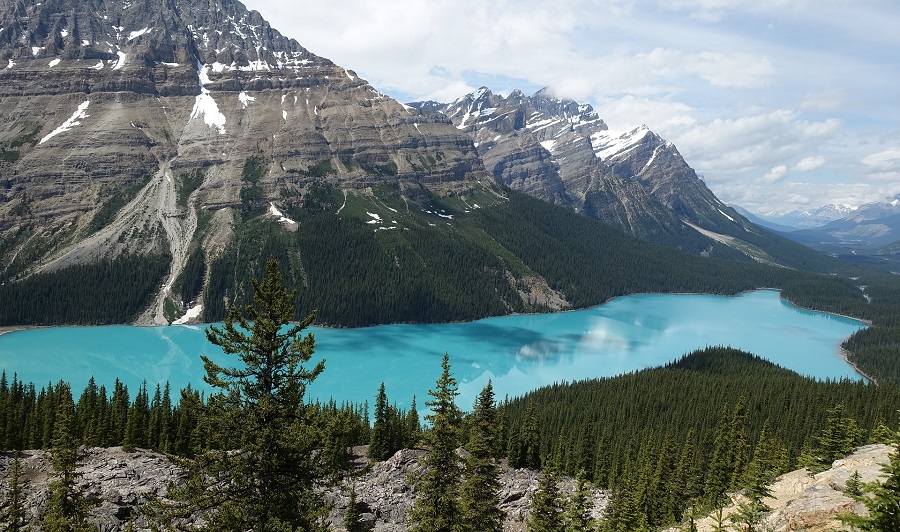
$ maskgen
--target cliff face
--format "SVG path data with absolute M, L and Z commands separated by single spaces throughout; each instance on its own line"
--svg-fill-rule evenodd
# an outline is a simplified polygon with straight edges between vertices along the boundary
M 0 0 L 0 112 L 6 118 L 0 126 L 0 237 L 4 252 L 0 268 L 4 280 L 127 252 L 169 252 L 173 258 L 171 282 L 183 266 L 190 241 L 199 239 L 212 252 L 231 238 L 233 208 L 243 204 L 259 207 L 302 195 L 312 181 L 323 180 L 340 189 L 360 190 L 387 181 L 400 184 L 407 195 L 466 193 L 487 177 L 471 141 L 442 115 L 421 113 L 384 96 L 350 71 L 312 53 L 275 31 L 260 15 L 231 0 L 105 2 L 101 0 Z M 206 235 L 196 234 L 198 212 L 211 216 Z
M 436 106 L 432 101 L 413 105 L 423 109 L 438 109 L 449 117 L 457 127 L 472 137 L 488 171 L 500 182 L 539 198 L 565 206 L 646 239 L 698 252 L 713 242 L 693 230 L 691 224 L 716 232 L 742 231 L 752 225 L 720 202 L 684 160 L 674 146 L 643 126 L 627 132 L 612 132 L 591 106 L 554 97 L 546 88 L 529 97 L 517 90 L 505 98 L 483 88 L 444 106 Z

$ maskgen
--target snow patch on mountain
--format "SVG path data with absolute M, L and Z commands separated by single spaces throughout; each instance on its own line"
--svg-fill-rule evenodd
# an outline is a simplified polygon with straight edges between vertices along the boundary
M 590 139 L 595 155 L 602 160 L 606 160 L 618 156 L 622 155 L 634 149 L 640 142 L 651 131 L 645 124 L 630 131 L 622 133 L 609 130 L 602 131 L 592 134 Z
M 90 102 L 86 101 L 79 105 L 77 109 L 70 118 L 66 120 L 63 124 L 55 129 L 50 133 L 43 137 L 38 144 L 42 144 L 53 137 L 59 134 L 67 131 L 76 126 L 81 124 L 80 120 L 89 117 L 86 112 Z
M 143 29 L 135 31 L 130 32 L 127 40 L 130 41 L 135 39 L 153 30 L 151 29 L 153 28 L 145 27 Z
M 242 105 L 242 108 L 245 109 L 248 107 L 249 103 L 255 101 L 256 98 L 248 95 L 245 91 L 241 91 L 238 97 Z
M 127 58 L 127 54 L 121 51 L 117 51 L 118 59 L 113 67 L 113 70 L 118 70 L 122 68 L 126 64 Z
M 177 319 L 172 322 L 173 325 L 182 325 L 188 323 L 192 319 L 199 317 L 202 311 L 203 306 L 200 303 L 188 309 L 184 315 Z
M 203 116 L 205 124 L 208 126 L 217 128 L 219 134 L 225 134 L 225 130 L 224 126 L 226 122 L 226 117 L 219 111 L 218 106 L 209 91 L 205 91 L 196 97 L 194 106 L 191 113 L 190 120 Z
M 285 216 L 274 204 L 275 203 L 270 202 L 268 213 L 274 217 L 277 217 L 279 222 L 283 223 L 296 225 L 297 222 Z

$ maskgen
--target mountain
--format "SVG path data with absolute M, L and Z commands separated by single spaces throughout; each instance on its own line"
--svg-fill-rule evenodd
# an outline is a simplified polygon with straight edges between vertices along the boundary
M 798 230 L 798 228 L 772 222 L 762 217 L 757 215 L 738 205 L 731 205 L 737 212 L 753 223 L 762 227 L 781 233 L 793 232 Z
M 896 198 L 889 202 L 879 202 L 864 204 L 840 219 L 831 222 L 817 229 L 816 232 L 828 235 L 842 243 L 867 246 L 882 246 L 900 239 L 900 198 Z
M 764 213 L 758 214 L 759 217 L 771 223 L 798 229 L 814 229 L 825 225 L 831 222 L 842 218 L 852 212 L 853 208 L 841 205 L 830 204 L 810 209 L 798 209 L 785 213 L 778 214 L 774 213 Z
M 332 325 L 448 321 L 585 306 L 633 291 L 696 291 L 730 293 L 760 286 L 785 286 L 797 277 L 748 265 L 752 261 L 829 272 L 835 266 L 824 257 L 754 226 L 717 200 L 671 145 L 645 128 L 613 135 L 590 107 L 541 93 L 500 98 L 485 91 L 459 103 L 454 120 L 469 115 L 461 129 L 445 115 L 405 106 L 378 92 L 353 72 L 316 55 L 274 30 L 260 15 L 231 0 L 196 0 L 108 4 L 98 0 L 0 1 L 0 109 L 6 117 L 0 131 L 0 324 L 121 323 L 159 324 L 222 320 L 229 306 L 246 302 L 268 256 L 277 257 L 297 297 L 298 314 L 320 309 L 319 322 Z M 688 253 L 656 248 L 588 218 L 559 212 L 565 206 Z M 545 197 L 562 206 L 526 199 L 505 185 Z M 743 260 L 740 266 L 704 260 L 702 255 Z
M 718 199 L 684 160 L 675 146 L 643 126 L 627 131 L 612 131 L 591 106 L 566 99 L 556 98 L 548 88 L 529 96 L 517 90 L 505 98 L 483 87 L 448 104 L 417 102 L 410 105 L 423 110 L 438 110 L 450 118 L 457 128 L 471 136 L 487 169 L 500 183 L 538 198 L 569 208 L 649 241 L 708 256 L 740 260 L 752 260 L 801 268 L 820 260 L 798 246 L 755 225 Z
M 870 264 L 892 271 L 897 271 L 900 264 L 894 251 L 896 244 L 900 239 L 900 198 L 896 197 L 887 201 L 865 204 L 845 214 L 841 217 L 816 228 L 790 231 L 780 231 L 784 236 L 815 249 L 844 259 L 850 262 Z
M 0 133 L 0 282 L 62 270 L 69 266 L 134 256 L 159 257 L 169 265 L 161 284 L 172 287 L 197 246 L 215 256 L 234 239 L 248 213 L 300 205 L 313 183 L 326 182 L 337 189 L 363 195 L 385 182 L 413 201 L 490 189 L 489 197 L 499 197 L 470 140 L 441 115 L 422 113 L 386 97 L 350 71 L 316 55 L 274 30 L 259 14 L 232 0 L 206 0 L 110 3 L 97 0 L 54 0 L 38 3 L 21 0 L 0 0 L 0 110 L 5 117 Z M 143 321 L 163 322 L 165 289 Z

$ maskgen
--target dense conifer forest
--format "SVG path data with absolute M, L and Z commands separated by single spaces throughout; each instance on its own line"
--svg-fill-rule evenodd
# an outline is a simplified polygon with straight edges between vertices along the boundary
M 450 198 L 418 199 L 425 207 L 407 202 L 394 187 L 384 186 L 375 191 L 375 202 L 389 210 L 403 228 L 374 231 L 364 203 L 336 214 L 344 199 L 339 191 L 319 183 L 284 210 L 303 228 L 291 233 L 256 207 L 238 212 L 238 238 L 217 257 L 209 257 L 195 245 L 174 287 L 186 304 L 203 292 L 205 321 L 223 320 L 227 304 L 243 305 L 251 292 L 248 279 L 263 275 L 263 257 L 276 257 L 285 269 L 286 285 L 297 290 L 295 320 L 317 309 L 319 325 L 360 326 L 380 323 L 461 321 L 514 312 L 538 312 L 550 310 L 539 303 L 525 303 L 518 292 L 530 278 L 542 278 L 575 309 L 599 304 L 613 297 L 641 292 L 733 294 L 762 287 L 781 289 L 783 297 L 800 306 L 869 320 L 873 326 L 856 334 L 845 346 L 852 362 L 864 373 L 880 382 L 900 383 L 900 278 L 880 270 L 850 265 L 795 245 L 789 245 L 763 230 L 752 238 L 768 247 L 780 263 L 811 270 L 778 267 L 734 258 L 717 247 L 708 258 L 644 242 L 598 222 L 507 189 L 506 198 L 485 208 L 463 209 Z M 114 260 L 78 266 L 0 284 L 0 324 L 101 324 L 128 322 L 148 304 L 167 271 L 167 255 L 144 257 L 125 255 Z
M 612 530 L 640 530 L 642 525 L 652 528 L 680 521 L 689 507 L 711 510 L 721 503 L 724 493 L 746 488 L 759 462 L 764 462 L 766 484 L 778 475 L 804 465 L 821 471 L 856 446 L 868 442 L 885 441 L 898 424 L 900 388 L 846 380 L 822 382 L 800 376 L 750 354 L 727 348 L 709 348 L 689 354 L 666 366 L 615 377 L 549 386 L 503 403 L 499 409 L 506 454 L 512 466 L 545 467 L 573 476 L 583 469 L 596 485 L 614 491 Z M 632 506 L 628 524 L 617 513 L 625 506 Z
M 590 485 L 608 489 L 613 497 L 600 527 L 610 531 L 642 531 L 677 523 L 726 503 L 725 494 L 742 488 L 756 504 L 741 509 L 749 520 L 758 518 L 766 485 L 779 474 L 802 465 L 820 471 L 861 443 L 896 441 L 900 387 L 846 380 L 822 382 L 803 377 L 750 354 L 727 348 L 706 348 L 661 367 L 609 378 L 552 385 L 496 404 L 489 383 L 468 415 L 455 402 L 456 382 L 446 355 L 422 425 L 414 406 L 407 412 L 392 405 L 384 386 L 373 392 L 372 418 L 367 404 L 309 403 L 303 398 L 306 385 L 327 369 L 321 364 L 306 368 L 315 340 L 299 334 L 313 321 L 312 313 L 296 325 L 284 327 L 294 315 L 294 294 L 283 287 L 277 262 L 269 260 L 265 280 L 251 283 L 255 303 L 242 314 L 232 306 L 223 327 L 211 327 L 207 338 L 243 361 L 236 367 L 220 366 L 204 358 L 205 380 L 215 391 L 204 395 L 189 386 L 175 394 L 168 385 L 142 386 L 134 392 L 117 380 L 110 390 L 91 380 L 79 395 L 64 381 L 37 386 L 0 373 L 0 447 L 9 451 L 33 448 L 51 449 L 55 476 L 41 524 L 85 524 L 84 508 L 72 480 L 80 445 L 154 449 L 184 458 L 189 480 L 173 492 L 174 502 L 146 510 L 162 523 L 178 515 L 213 508 L 211 529 L 263 529 L 298 522 L 303 530 L 324 530 L 322 504 L 312 482 L 338 482 L 351 471 L 349 450 L 354 445 L 369 444 L 370 460 L 382 460 L 403 447 L 425 446 L 425 472 L 408 481 L 416 486 L 417 501 L 408 518 L 414 530 L 453 530 L 458 519 L 498 530 L 496 469 L 498 459 L 506 458 L 511 466 L 544 470 L 528 528 L 543 531 L 567 522 L 580 531 L 592 526 L 583 503 Z M 578 477 L 578 491 L 566 499 L 558 493 L 556 484 L 559 473 Z M 454 450 L 461 445 L 469 452 L 464 461 Z M 283 500 L 273 512 L 272 500 Z

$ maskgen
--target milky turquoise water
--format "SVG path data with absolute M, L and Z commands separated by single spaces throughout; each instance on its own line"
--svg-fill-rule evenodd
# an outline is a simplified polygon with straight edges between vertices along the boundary
M 499 317 L 464 323 L 423 325 L 388 325 L 355 329 L 311 328 L 318 344 L 316 355 L 326 359 L 326 370 L 308 391 L 315 398 L 373 402 L 380 383 L 384 380 L 389 400 L 406 407 L 415 393 L 420 409 L 439 375 L 442 353 L 449 352 L 452 370 L 459 383 L 458 405 L 468 409 L 490 377 L 498 397 L 514 396 L 553 382 L 615 375 L 667 363 L 692 350 L 712 345 L 725 345 L 753 352 L 792 370 L 821 379 L 861 378 L 840 356 L 840 342 L 865 324 L 853 319 L 800 309 L 780 300 L 777 291 L 763 290 L 735 296 L 645 294 L 623 297 L 591 309 L 563 313 Z M 169 380 L 176 391 L 188 383 L 203 388 L 201 353 L 227 362 L 220 350 L 206 341 L 202 326 L 143 327 L 110 326 L 45 328 L 0 335 L 0 367 L 40 386 L 64 378 L 79 393 L 91 375 L 109 387 L 117 376 L 133 390 L 146 378 L 150 386 Z

